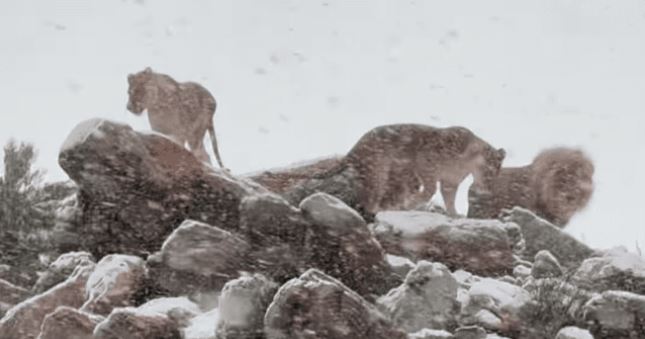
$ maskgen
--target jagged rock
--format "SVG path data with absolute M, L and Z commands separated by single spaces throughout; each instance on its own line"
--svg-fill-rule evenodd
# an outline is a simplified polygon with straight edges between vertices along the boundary
M 64 306 L 58 308 L 53 312 L 47 315 L 44 320 L 42 326 L 38 339 L 94 339 L 93 334 L 94 328 L 105 318 L 77 310 L 71 307 Z
M 407 274 L 404 284 L 392 290 L 386 295 L 378 299 L 377 304 L 392 320 L 398 327 L 408 332 L 416 332 L 425 328 L 440 329 L 454 329 L 456 325 L 456 318 L 459 312 L 459 305 L 457 301 L 458 283 L 446 266 L 440 263 L 432 263 L 425 261 L 420 261 L 414 269 Z
M 94 339 L 121 339 L 125 338 L 130 339 L 182 339 L 182 335 L 176 323 L 171 319 L 162 313 L 145 311 L 135 308 L 115 308 L 110 315 L 103 321 L 97 325 L 94 331 Z
M 41 274 L 38 280 L 32 289 L 34 294 L 38 294 L 43 292 L 63 281 L 68 278 L 71 273 L 80 265 L 92 265 L 96 263 L 93 257 L 89 252 L 80 252 L 71 252 L 62 254 L 53 262 L 49 265 L 46 271 Z
M 309 267 L 315 267 L 340 280 L 346 285 L 363 296 L 371 299 L 370 295 L 382 295 L 400 282 L 385 259 L 385 253 L 378 242 L 372 235 L 362 217 L 339 199 L 324 193 L 317 193 L 302 201 L 300 208 L 305 218 L 311 225 L 307 243 L 308 252 L 307 261 Z
M 138 257 L 127 255 L 108 255 L 98 262 L 94 271 L 88 279 L 86 288 L 87 294 L 86 301 L 80 310 L 101 315 L 107 315 L 111 312 L 113 308 L 133 305 L 137 294 L 144 286 L 147 273 L 144 260 Z
M 623 291 L 606 291 L 601 294 L 592 298 L 584 307 L 585 319 L 593 323 L 591 327 L 591 332 L 596 338 L 629 339 L 642 338 L 645 331 L 645 296 Z
M 607 252 L 603 256 L 586 259 L 575 272 L 572 278 L 572 282 L 579 286 L 601 292 L 607 290 L 622 290 L 639 294 L 645 294 L 645 260 L 638 255 L 617 249 Z
M 161 247 L 161 250 L 148 258 L 148 265 L 151 277 L 157 289 L 173 295 L 191 294 L 196 292 L 218 290 L 229 280 L 236 278 L 240 272 L 249 268 L 246 256 L 250 248 L 249 244 L 242 238 L 228 231 L 200 222 L 192 220 L 186 220 L 168 237 Z
M 435 330 L 426 328 L 413 333 L 409 334 L 408 338 L 411 339 L 454 339 L 454 335 L 449 332 L 442 330 Z
M 521 240 L 513 239 L 508 235 L 516 236 L 516 225 L 504 223 L 494 220 L 455 219 L 436 213 L 413 211 L 389 211 L 376 214 L 376 222 L 372 226 L 373 231 L 379 241 L 388 253 L 404 256 L 416 260 L 424 259 L 444 263 L 452 269 L 462 268 L 474 273 L 482 275 L 500 275 L 511 272 L 513 268 L 513 247 Z
M 587 330 L 583 329 L 573 326 L 569 326 L 561 329 L 556 335 L 555 339 L 594 339 L 590 332 Z
M 534 264 L 531 271 L 531 275 L 535 278 L 539 279 L 541 278 L 558 277 L 562 275 L 563 271 L 557 259 L 549 251 L 543 250 L 535 254 Z
M 454 334 L 454 339 L 487 339 L 487 333 L 482 327 L 476 326 L 464 326 L 457 329 Z
M 240 277 L 227 283 L 224 287 L 220 296 L 219 315 L 216 333 L 218 339 L 264 339 L 264 334 L 263 321 L 266 310 L 271 302 L 275 293 L 279 286 L 275 283 L 258 274 Z
M 386 259 L 388 263 L 394 272 L 400 276 L 404 277 L 415 267 L 415 263 L 407 258 L 399 256 L 392 255 L 390 254 L 386 254 Z
M 191 319 L 190 325 L 186 327 L 183 331 L 184 335 L 184 339 L 215 339 L 216 325 L 219 321 L 219 312 L 217 308 L 197 316 Z
M 200 161 L 188 150 L 163 135 L 136 132 L 126 125 L 99 119 L 92 119 L 80 123 L 70 134 L 61 148 L 59 159 L 60 166 L 79 187 L 78 197 L 82 212 L 81 226 L 76 231 L 81 241 L 80 247 L 88 250 L 98 257 L 111 253 L 117 253 L 141 255 L 157 250 L 169 233 L 186 219 L 199 220 L 227 230 L 237 230 L 239 222 L 239 202 L 246 196 L 267 190 L 249 180 L 237 179 Z
M 342 339 L 404 339 L 408 337 L 405 333 L 394 328 L 390 321 L 359 295 L 335 279 L 317 270 L 313 269 L 306 272 L 298 278 L 294 278 L 282 286 L 276 294 L 265 315 L 265 333 L 267 339 L 294 339 L 298 338 L 319 339 L 327 338 Z
M 304 262 L 306 258 L 306 238 L 310 225 L 304 218 L 300 210 L 292 206 L 286 200 L 274 195 L 264 194 L 244 198 L 240 207 L 240 232 L 248 242 L 250 246 L 249 262 L 254 272 L 260 272 L 278 282 L 282 283 L 302 273 L 302 268 L 307 266 Z
M 34 339 L 39 335 L 41 325 L 45 317 L 61 306 L 68 306 L 73 308 L 77 308 L 81 306 L 85 300 L 85 288 L 88 278 L 94 267 L 90 266 L 78 266 L 71 276 L 68 279 L 49 290 L 24 301 L 11 308 L 0 321 L 0 339 Z
M 507 222 L 512 222 L 520 226 L 525 242 L 525 249 L 523 253 L 525 258 L 533 258 L 540 250 L 547 250 L 559 259 L 561 265 L 568 269 L 576 268 L 584 260 L 594 255 L 595 252 L 590 248 L 573 237 L 547 221 L 536 216 L 533 212 L 519 207 L 515 207 L 505 216 L 501 219 Z
M 516 331 L 522 327 L 521 310 L 532 300 L 529 292 L 518 286 L 508 283 L 489 278 L 484 278 L 478 282 L 474 283 L 469 290 L 465 301 L 462 305 L 461 314 L 461 324 L 474 325 L 478 325 L 488 329 L 499 331 L 506 333 Z
M 28 290 L 21 287 L 15 285 L 7 281 L 0 279 L 0 318 L 2 318 L 7 311 L 15 305 L 24 300 L 28 298 L 30 294 Z
M 572 325 L 580 325 L 584 324 L 583 307 L 593 295 L 587 291 L 558 278 L 533 279 L 531 276 L 523 286 L 531 295 L 532 301 L 525 306 L 521 311 L 521 318 L 523 321 L 520 338 L 533 339 L 551 338 L 555 337 L 558 331 L 565 326 Z
M 341 155 L 328 157 L 306 161 L 283 168 L 273 169 L 250 175 L 249 178 L 259 183 L 270 190 L 277 193 L 283 193 L 301 185 L 306 181 L 315 177 L 320 174 L 330 170 L 339 164 L 342 159 Z

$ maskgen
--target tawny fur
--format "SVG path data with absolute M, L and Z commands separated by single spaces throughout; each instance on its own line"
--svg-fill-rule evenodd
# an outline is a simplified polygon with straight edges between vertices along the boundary
M 359 181 L 358 192 L 359 207 L 364 214 L 374 214 L 382 210 L 410 209 L 430 200 L 435 193 L 437 181 L 441 184 L 441 192 L 449 214 L 456 215 L 455 198 L 458 186 L 471 173 L 475 181 L 483 185 L 497 175 L 505 155 L 504 149 L 496 149 L 475 135 L 468 129 L 461 127 L 438 128 L 417 124 L 397 124 L 377 127 L 365 134 L 344 158 L 341 166 L 345 168 L 350 167 L 356 172 Z
M 220 167 L 224 168 L 218 149 L 213 120 L 216 107 L 216 101 L 210 92 L 202 86 L 193 82 L 177 82 L 169 76 L 164 74 L 153 72 L 149 67 L 143 71 L 128 75 L 129 90 L 128 88 L 129 99 L 127 109 L 138 116 L 147 109 L 149 122 L 153 130 L 168 136 L 183 146 L 187 144 L 192 152 L 201 160 L 211 163 L 203 143 L 204 137 L 207 131 L 209 132 L 214 153 Z
M 502 168 L 498 177 L 486 189 L 473 184 L 469 192 L 469 205 L 468 216 L 475 218 L 495 218 L 499 216 L 503 209 L 509 209 L 515 206 L 519 206 L 531 210 L 541 217 L 561 227 L 566 225 L 574 214 L 586 207 L 594 190 L 593 178 L 594 166 L 591 160 L 580 150 L 561 147 L 544 150 L 538 155 L 530 165 L 513 168 Z

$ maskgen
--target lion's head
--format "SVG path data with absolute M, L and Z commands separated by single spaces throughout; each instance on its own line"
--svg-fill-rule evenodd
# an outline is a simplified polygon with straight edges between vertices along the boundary
M 544 208 L 545 212 L 556 225 L 566 225 L 573 215 L 585 207 L 589 202 L 594 190 L 593 176 L 594 172 L 594 166 L 590 159 L 580 150 L 561 148 L 555 148 L 543 152 L 536 157 L 533 165 L 536 169 L 536 173 L 542 173 L 540 192 L 540 201 Z
M 489 187 L 498 175 L 502 167 L 502 165 L 506 155 L 506 151 L 502 148 L 496 149 L 489 145 L 485 145 L 479 153 L 476 167 L 473 172 L 475 179 L 475 184 L 482 189 Z
M 129 99 L 127 105 L 127 109 L 134 114 L 139 115 L 146 109 L 146 84 L 150 78 L 152 71 L 150 67 L 149 67 L 144 70 L 137 73 L 128 75 L 128 93 Z

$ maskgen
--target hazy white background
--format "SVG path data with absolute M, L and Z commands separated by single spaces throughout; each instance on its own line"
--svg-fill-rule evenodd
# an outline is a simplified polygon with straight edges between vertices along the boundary
M 96 116 L 126 122 L 138 129 L 148 129 L 147 119 L 126 113 L 126 75 L 148 66 L 181 80 L 196 80 L 210 89 L 220 103 L 214 119 L 223 160 L 236 174 L 347 151 L 364 132 L 376 125 L 401 122 L 466 126 L 490 143 L 508 149 L 507 165 L 526 165 L 541 148 L 557 145 L 582 146 L 595 160 L 597 189 L 590 207 L 574 219 L 566 230 L 596 247 L 623 245 L 633 249 L 637 240 L 645 248 L 645 226 L 641 193 L 645 190 L 645 0 L 422 1 L 258 0 L 179 1 L 141 0 L 1 0 L 0 5 L 0 143 L 12 138 L 33 142 L 40 151 L 38 166 L 47 169 L 50 181 L 66 178 L 57 165 L 58 149 L 70 130 L 82 120 Z M 465 213 L 465 197 L 460 195 L 459 208 Z

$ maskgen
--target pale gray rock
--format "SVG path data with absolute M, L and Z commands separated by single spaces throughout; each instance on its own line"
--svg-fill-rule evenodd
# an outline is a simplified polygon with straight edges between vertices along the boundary
M 549 251 L 543 250 L 535 254 L 534 264 L 531 271 L 531 275 L 535 278 L 539 279 L 542 278 L 559 277 L 564 273 L 562 268 L 559 263 L 556 257 L 552 255 Z
M 513 270 L 514 254 L 514 247 L 518 240 L 511 238 L 509 230 L 514 230 L 518 226 L 494 220 L 454 219 L 444 215 L 435 213 L 414 211 L 386 211 L 377 214 L 375 222 L 371 227 L 374 234 L 385 250 L 389 253 L 410 258 L 414 260 L 429 260 L 443 263 L 452 269 L 463 269 L 479 275 L 497 275 L 509 273 Z
M 425 261 L 420 261 L 413 270 L 409 272 L 402 285 L 392 290 L 386 295 L 378 299 L 377 304 L 381 310 L 388 314 L 396 325 L 407 332 L 415 332 L 427 328 L 442 330 L 450 330 L 456 327 L 456 319 L 459 313 L 459 305 L 457 301 L 458 291 L 458 283 L 446 266 L 440 263 L 433 263 Z
M 86 287 L 86 301 L 83 305 L 80 310 L 91 313 L 107 316 L 114 308 L 134 305 L 135 297 L 140 290 L 143 289 L 146 282 L 147 272 L 144 260 L 135 256 L 114 254 L 106 256 L 97 263 L 94 270 L 88 279 Z
M 347 287 L 337 280 L 317 270 L 313 269 L 306 272 L 298 278 L 291 279 L 279 289 L 267 311 L 264 320 L 266 339 L 294 339 L 298 338 L 319 339 L 355 339 L 359 338 L 382 339 L 407 339 L 407 334 L 395 328 L 389 320 L 358 294 Z

